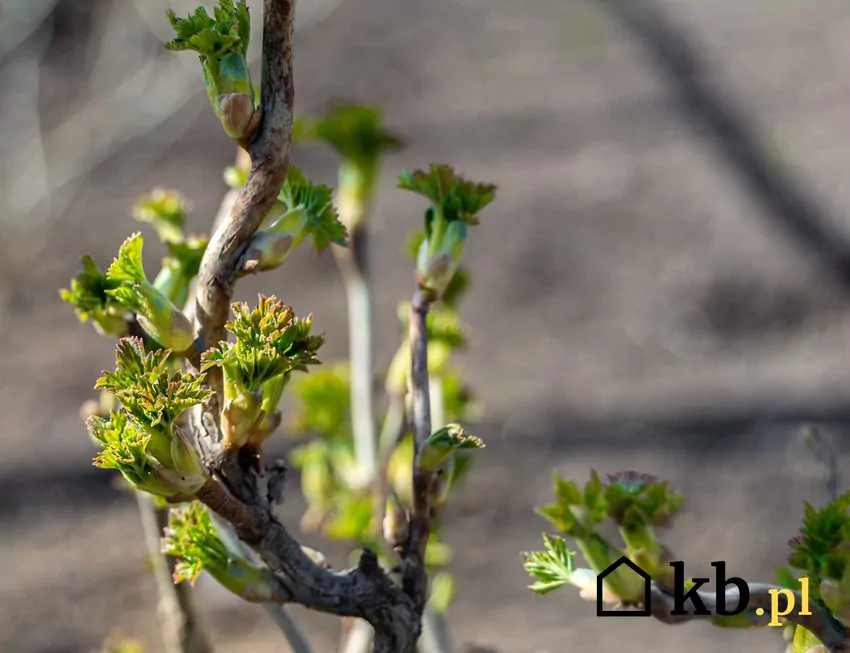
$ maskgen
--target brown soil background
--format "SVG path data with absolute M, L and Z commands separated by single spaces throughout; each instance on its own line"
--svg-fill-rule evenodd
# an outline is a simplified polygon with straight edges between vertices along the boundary
M 453 568 L 461 582 L 450 622 L 455 642 L 489 645 L 503 653 L 651 651 L 780 651 L 779 634 L 722 631 L 701 623 L 670 627 L 646 620 L 602 620 L 569 589 L 542 600 L 529 592 L 519 553 L 539 546 L 544 523 L 532 509 L 550 499 L 552 470 L 581 481 L 592 467 L 604 473 L 633 468 L 667 478 L 686 493 L 687 507 L 666 539 L 694 575 L 708 575 L 710 561 L 725 560 L 732 574 L 766 581 L 785 556 L 806 502 L 824 501 L 821 469 L 798 445 L 793 432 L 801 420 L 823 420 L 843 436 L 850 394 L 846 287 L 832 279 L 818 252 L 798 245 L 739 179 L 741 174 L 720 156 L 704 125 L 677 104 L 674 88 L 634 35 L 591 0 L 431 0 L 346 0 L 334 14 L 296 38 L 297 109 L 313 113 L 337 98 L 377 102 L 410 146 L 386 161 L 372 239 L 379 353 L 385 362 L 397 346 L 396 303 L 410 294 L 412 279 L 399 245 L 421 217 L 421 202 L 393 188 L 398 170 L 446 160 L 471 177 L 499 184 L 499 196 L 471 237 L 466 256 L 475 283 L 463 309 L 473 342 L 461 361 L 485 408 L 485 420 L 473 430 L 488 442 L 467 486 L 448 514 L 447 540 L 457 548 Z M 89 176 L 36 259 L 3 271 L 4 304 L 0 361 L 0 651 L 12 653 L 88 653 L 114 628 L 145 638 L 157 653 L 155 590 L 147 571 L 134 502 L 109 488 L 109 475 L 90 467 L 92 451 L 76 412 L 102 369 L 112 365 L 112 344 L 78 323 L 57 296 L 85 251 L 106 264 L 134 225 L 128 214 L 133 198 L 158 184 L 180 188 L 195 202 L 191 228 L 206 230 L 224 190 L 220 172 L 234 154 L 200 95 L 182 112 L 199 116 L 179 141 L 161 152 L 154 136 L 132 142 Z M 847 130 L 850 5 L 844 0 L 677 0 L 662 4 L 700 49 L 725 102 L 745 107 L 780 163 L 834 215 L 834 229 L 850 238 L 850 139 Z M 328 338 L 326 359 L 347 355 L 342 288 L 331 255 L 314 256 L 305 246 L 285 268 L 239 285 L 240 299 L 273 292 L 315 319 Z M 205 613 L 225 653 L 287 650 L 263 612 L 201 582 Z M 321 181 L 333 183 L 334 160 L 325 150 L 297 149 L 294 160 Z M 338 626 L 335 618 L 305 615 L 319 651 L 332 651 Z M 59 90 L 75 72 L 76 60 L 57 49 L 46 62 Z M 303 507 L 293 480 L 283 515 L 294 530 Z M 151 245 L 146 253 L 152 269 L 160 253 Z

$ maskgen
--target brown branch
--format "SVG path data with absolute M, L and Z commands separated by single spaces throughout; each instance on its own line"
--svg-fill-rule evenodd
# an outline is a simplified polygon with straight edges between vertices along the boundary
M 238 537 L 256 550 L 270 569 L 277 573 L 288 593 L 280 598 L 281 602 L 294 602 L 311 609 L 341 616 L 359 617 L 368 621 L 376 630 L 375 652 L 414 653 L 420 630 L 419 617 L 412 600 L 393 583 L 381 568 L 374 553 L 365 549 L 356 568 L 340 572 L 333 572 L 317 565 L 266 507 L 246 504 L 234 497 L 220 480 L 213 478 L 197 495 L 197 499 L 233 525 Z
M 220 444 L 219 411 L 223 401 L 221 371 L 213 368 L 207 378 L 217 394 L 192 414 L 192 430 L 204 459 L 211 469 L 211 479 L 195 497 L 222 518 L 231 523 L 238 538 L 252 547 L 280 580 L 282 589 L 272 600 L 282 603 L 294 602 L 314 610 L 367 620 L 375 629 L 374 651 L 378 653 L 414 653 L 421 628 L 417 604 L 380 568 L 376 554 L 364 550 L 358 567 L 337 573 L 316 565 L 274 515 L 266 493 L 259 491 L 260 467 L 242 456 L 226 454 Z M 285 177 L 290 155 L 294 93 L 291 62 L 294 0 L 264 0 L 263 28 L 262 119 L 252 142 L 244 144 L 252 162 L 248 178 L 227 216 L 216 226 L 201 265 L 196 302 L 196 315 L 200 328 L 196 349 L 197 353 L 225 338 L 224 325 L 229 317 L 233 289 L 241 269 L 247 246 L 275 201 Z
M 419 468 L 415 461 L 416 456 L 424 443 L 431 434 L 431 416 L 428 365 L 428 343 L 426 322 L 431 303 L 422 291 L 418 290 L 414 295 L 410 310 L 409 339 L 411 354 L 412 422 L 414 445 L 413 493 L 408 535 L 403 554 L 404 559 L 402 584 L 405 592 L 413 599 L 420 616 L 427 600 L 427 577 L 425 565 L 425 555 L 431 524 L 431 513 L 428 494 L 433 474 Z
M 830 653 L 841 653 L 850 650 L 850 640 L 845 633 L 843 627 L 833 619 L 829 612 L 816 603 L 809 601 L 809 615 L 801 615 L 802 605 L 802 594 L 793 590 L 794 600 L 793 609 L 783 618 L 812 632 L 823 644 Z M 715 592 L 711 591 L 696 591 L 709 614 L 705 615 L 694 614 L 676 615 L 671 614 L 675 607 L 674 595 L 653 584 L 651 592 L 651 612 L 653 617 L 665 623 L 674 624 L 700 619 L 716 617 L 718 605 Z M 747 612 L 755 625 L 765 625 L 771 620 L 772 600 L 771 590 L 785 589 L 777 586 L 766 584 L 751 584 L 748 586 L 750 595 Z M 724 597 L 725 603 L 724 608 L 730 611 L 736 608 L 739 602 L 740 594 L 738 588 L 727 588 Z M 781 612 L 787 611 L 787 600 L 781 593 L 778 607 Z M 754 611 L 760 608 L 764 611 L 762 615 L 757 615 Z
M 245 248 L 272 206 L 285 179 L 290 156 L 294 98 L 292 62 L 292 43 L 295 0 L 264 0 L 263 33 L 263 62 L 261 86 L 262 118 L 253 140 L 245 145 L 251 160 L 251 168 L 246 182 L 226 219 L 215 229 L 202 261 L 198 283 L 196 313 L 200 327 L 199 342 L 201 351 L 225 338 L 224 325 L 228 319 L 233 289 Z M 222 390 L 221 371 L 213 367 L 207 379 L 220 397 Z

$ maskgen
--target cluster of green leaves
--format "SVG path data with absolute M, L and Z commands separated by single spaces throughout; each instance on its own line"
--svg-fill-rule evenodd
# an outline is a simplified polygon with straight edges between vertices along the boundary
M 293 138 L 302 142 L 319 141 L 333 148 L 341 159 L 338 176 L 338 188 L 337 203 L 342 222 L 350 229 L 354 229 L 365 219 L 368 205 L 372 199 L 382 158 L 386 152 L 398 149 L 403 145 L 401 139 L 383 127 L 381 112 L 375 107 L 363 105 L 342 104 L 331 107 L 322 117 L 314 119 L 300 119 L 296 122 Z
M 166 44 L 167 49 L 195 51 L 199 56 L 210 101 L 228 135 L 237 140 L 245 137 L 256 124 L 256 98 L 247 61 L 247 54 L 251 30 L 249 11 L 245 0 L 220 0 L 211 17 L 203 7 L 198 7 L 194 13 L 184 18 L 177 17 L 173 11 L 167 10 L 168 18 L 175 32 L 175 38 Z
M 682 494 L 669 489 L 668 484 L 648 475 L 631 471 L 610 475 L 604 483 L 594 471 L 584 488 L 555 474 L 555 502 L 538 509 L 539 513 L 564 535 L 573 540 L 592 569 L 575 569 L 572 555 L 563 554 L 561 539 L 544 538 L 548 552 L 525 553 L 525 570 L 539 581 L 530 587 L 533 591 L 547 593 L 559 585 L 553 585 L 553 567 L 559 569 L 555 577 L 582 588 L 584 596 L 596 596 L 590 581 L 621 557 L 626 556 L 647 572 L 654 579 L 664 582 L 669 581 L 673 571 L 669 566 L 669 552 L 657 539 L 654 528 L 667 526 L 682 504 Z M 621 568 L 606 576 L 605 585 L 609 600 L 626 604 L 638 603 L 643 597 L 643 582 L 630 569 Z M 608 518 L 617 525 L 624 546 L 614 546 L 597 531 Z M 547 573 L 541 576 L 541 566 L 544 562 Z
M 121 246 L 117 257 L 107 271 L 106 276 L 109 281 L 118 283 L 117 287 L 104 291 L 112 297 L 128 311 L 135 313 L 139 323 L 156 342 L 178 352 L 186 351 L 194 342 L 194 329 L 192 324 L 179 308 L 158 288 L 148 281 L 142 262 L 143 242 L 142 233 L 136 232 L 125 240 Z
M 73 307 L 78 318 L 82 322 L 91 321 L 98 333 L 109 336 L 124 336 L 128 331 L 127 321 L 128 311 L 109 293 L 121 284 L 108 278 L 91 256 L 84 255 L 81 260 L 83 268 L 71 281 L 70 288 L 60 290 L 61 299 Z
M 348 246 L 348 231 L 340 221 L 333 199 L 333 192 L 328 186 L 313 183 L 295 165 L 290 165 L 284 182 L 276 200 L 263 222 L 262 228 L 253 238 L 248 255 L 249 267 L 258 270 L 268 270 L 279 266 L 308 235 L 316 252 L 324 251 L 331 243 L 341 246 Z M 234 189 L 241 188 L 247 180 L 248 170 L 238 166 L 230 166 L 225 171 L 224 178 L 226 183 Z
M 429 200 L 424 219 L 424 234 L 417 253 L 417 265 L 420 287 L 434 298 L 438 298 L 445 291 L 456 271 L 467 237 L 467 227 L 479 224 L 478 213 L 494 200 L 496 185 L 472 182 L 456 174 L 453 167 L 446 165 L 431 165 L 428 171 L 401 172 L 398 187 L 418 194 Z
M 115 372 L 104 372 L 94 388 L 106 390 L 118 399 L 123 407 L 123 411 L 115 411 L 107 418 L 93 416 L 88 419 L 89 435 L 103 447 L 95 460 L 95 466 L 119 470 L 127 481 L 139 489 L 159 496 L 170 497 L 192 495 L 203 486 L 207 479 L 206 472 L 197 453 L 178 426 L 178 420 L 187 409 L 205 401 L 212 393 L 202 386 L 204 376 L 169 368 L 169 350 L 158 350 L 146 353 L 141 338 L 124 337 L 118 341 Z
M 787 562 L 795 572 L 784 566 L 778 571 L 780 583 L 790 588 L 799 589 L 799 577 L 804 576 L 809 579 L 810 598 L 830 610 L 842 624 L 850 627 L 850 559 L 850 491 L 818 509 L 806 502 L 801 533 L 789 541 L 792 552 Z
M 257 445 L 270 434 L 259 428 L 258 420 L 270 416 L 275 411 L 283 389 L 293 371 L 307 371 L 307 366 L 320 364 L 316 353 L 324 341 L 324 335 L 311 335 L 312 315 L 303 320 L 296 317 L 291 308 L 276 298 L 259 295 L 257 307 L 253 310 L 245 303 L 232 304 L 234 319 L 225 324 L 225 328 L 237 337 L 235 343 L 222 341 L 217 348 L 211 348 L 202 355 L 202 372 L 216 366 L 222 368 L 226 401 L 222 416 L 222 430 L 227 447 L 240 448 L 250 441 Z
M 131 235 L 121 246 L 118 257 L 105 273 L 89 255 L 82 257 L 83 268 L 71 282 L 70 288 L 60 290 L 61 299 L 73 307 L 81 322 L 91 321 L 100 334 L 115 337 L 128 335 L 130 314 L 136 313 L 140 324 L 155 343 L 182 352 L 193 342 L 193 327 L 178 308 L 185 306 L 191 281 L 197 276 L 202 258 L 208 243 L 208 237 L 184 234 L 187 209 L 186 200 L 174 190 L 154 189 L 151 193 L 139 198 L 132 213 L 137 220 L 150 224 L 168 249 L 168 255 L 163 259 L 161 269 L 153 283 L 148 282 L 142 260 L 143 237 L 138 233 Z
M 164 553 L 178 558 L 173 574 L 175 582 L 187 581 L 193 585 L 203 569 L 223 586 L 236 595 L 248 601 L 267 602 L 274 599 L 277 593 L 283 591 L 280 583 L 269 569 L 254 565 L 228 551 L 215 528 L 206 507 L 195 501 L 178 508 L 172 508 L 162 542 Z

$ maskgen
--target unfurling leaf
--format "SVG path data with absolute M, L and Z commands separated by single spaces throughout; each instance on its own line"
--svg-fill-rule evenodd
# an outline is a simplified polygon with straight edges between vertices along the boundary
M 482 439 L 469 435 L 459 424 L 449 424 L 432 433 L 423 445 L 416 458 L 416 464 L 422 469 L 434 471 L 442 467 L 452 452 L 459 451 L 485 448 Z
M 119 254 L 107 271 L 106 276 L 109 281 L 118 284 L 116 288 L 104 291 L 127 309 L 136 313 L 139 324 L 159 343 L 178 352 L 185 352 L 194 343 L 194 327 L 188 319 L 164 294 L 148 281 L 143 267 L 142 258 L 143 239 L 140 233 L 135 233 L 125 240 L 120 249 Z
M 569 550 L 567 543 L 563 538 L 544 534 L 543 538 L 546 551 L 538 552 L 527 552 L 523 554 L 525 570 L 537 581 L 528 588 L 540 595 L 545 595 L 570 582 L 575 569 L 574 559 L 575 554 Z

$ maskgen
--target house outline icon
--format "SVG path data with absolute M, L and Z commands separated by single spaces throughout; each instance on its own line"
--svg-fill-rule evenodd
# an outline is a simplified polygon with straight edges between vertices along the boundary
M 623 616 L 624 617 L 647 617 L 651 616 L 651 578 L 649 574 L 642 569 L 635 563 L 626 556 L 623 556 L 597 575 L 596 595 L 597 613 L 597 617 Z M 626 565 L 643 579 L 644 583 L 644 595 L 643 608 L 639 610 L 627 610 L 605 609 L 603 606 L 603 582 L 606 577 L 623 565 Z

